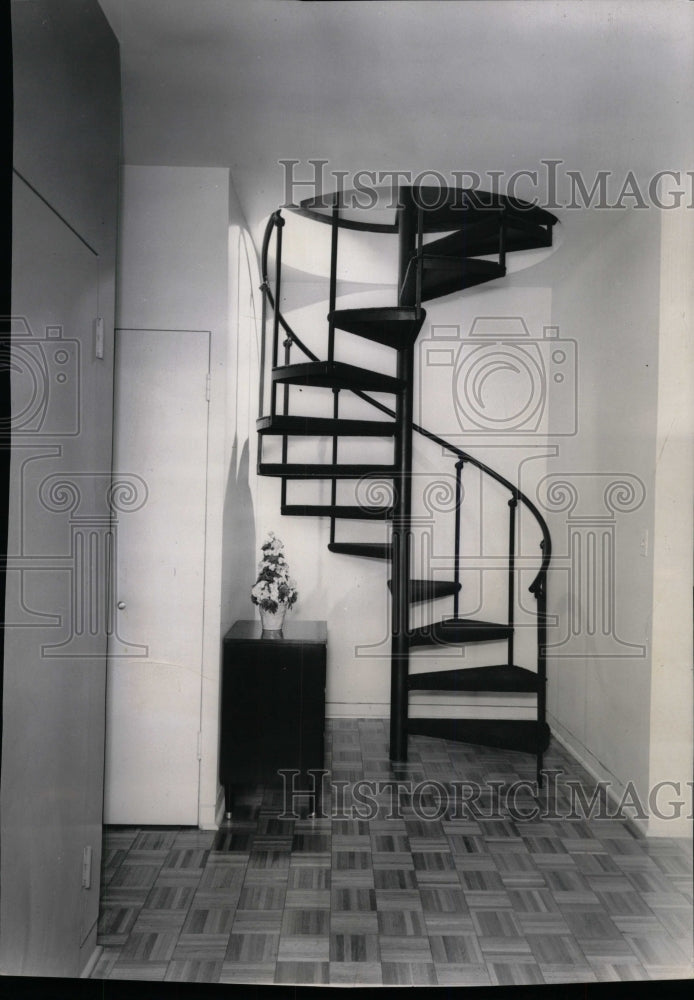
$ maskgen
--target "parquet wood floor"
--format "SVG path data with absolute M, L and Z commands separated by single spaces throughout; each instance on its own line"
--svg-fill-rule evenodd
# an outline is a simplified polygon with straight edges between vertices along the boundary
M 544 760 L 547 770 L 558 773 L 538 799 L 533 793 L 534 761 L 526 755 L 412 736 L 408 765 L 392 768 L 387 759 L 387 722 L 371 719 L 328 722 L 326 763 L 333 785 L 323 804 L 325 817 L 313 819 L 301 808 L 296 819 L 283 817 L 283 797 L 277 789 L 247 789 L 237 798 L 232 819 L 215 833 L 186 828 L 106 828 L 98 943 L 104 946 L 92 978 L 271 984 L 496 985 L 685 978 L 692 977 L 692 877 L 689 845 L 674 839 L 641 839 L 622 817 L 570 815 L 574 781 L 589 803 L 595 784 L 555 742 Z M 373 785 L 367 803 L 360 780 L 401 782 L 396 792 Z

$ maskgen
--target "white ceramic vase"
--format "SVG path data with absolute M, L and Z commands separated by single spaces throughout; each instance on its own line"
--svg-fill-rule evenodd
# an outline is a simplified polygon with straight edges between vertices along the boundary
M 285 615 L 287 610 L 286 605 L 279 605 L 278 610 L 273 613 L 260 608 L 260 618 L 263 631 L 277 631 L 282 629 Z

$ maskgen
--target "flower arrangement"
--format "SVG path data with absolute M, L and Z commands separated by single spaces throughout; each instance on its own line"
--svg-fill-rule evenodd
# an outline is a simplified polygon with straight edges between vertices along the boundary
M 284 554 L 284 546 L 281 540 L 275 536 L 274 532 L 269 532 L 268 539 L 262 546 L 262 558 L 258 568 L 258 577 L 251 591 L 251 601 L 264 611 L 274 615 L 282 607 L 286 609 L 291 608 L 298 598 L 295 581 L 290 578 L 288 566 Z

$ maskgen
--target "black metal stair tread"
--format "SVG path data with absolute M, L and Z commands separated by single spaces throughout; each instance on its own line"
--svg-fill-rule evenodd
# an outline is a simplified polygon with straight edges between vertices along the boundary
M 537 692 L 540 686 L 537 673 L 515 665 L 504 664 L 471 668 L 465 668 L 425 673 L 410 673 L 408 683 L 410 690 L 445 691 L 450 692 L 460 691 L 511 692 Z
M 371 476 L 381 476 L 385 478 L 394 478 L 398 471 L 397 466 L 368 464 L 346 464 L 342 465 L 322 463 L 317 464 L 301 463 L 259 463 L 257 469 L 259 475 L 282 477 L 290 479 L 358 479 Z
M 401 307 L 372 307 L 374 308 L 336 310 L 328 314 L 328 319 L 339 329 L 370 340 L 395 348 L 410 346 L 416 340 L 426 317 L 425 311 Z
M 453 581 L 440 581 L 424 579 L 410 579 L 408 589 L 408 603 L 420 603 L 430 601 L 444 597 L 453 595 L 460 591 L 462 585 Z M 387 580 L 388 587 L 392 590 L 392 580 Z
M 495 262 L 466 257 L 428 256 L 424 255 L 423 261 L 421 297 L 425 301 L 478 285 L 505 276 L 506 268 Z M 401 292 L 403 298 L 413 298 L 416 294 L 416 259 L 412 257 L 407 269 Z
M 529 753 L 542 753 L 547 749 L 550 739 L 550 730 L 547 723 L 533 720 L 488 719 L 430 718 L 409 718 L 407 727 L 409 734 L 426 736 L 437 738 Z
M 308 436 L 379 436 L 386 437 L 395 435 L 397 428 L 394 421 L 386 421 L 343 419 L 285 415 L 259 417 L 255 424 L 259 434 L 286 434 Z
M 456 619 L 447 619 L 429 624 L 413 630 L 409 633 L 409 646 L 429 645 L 464 644 L 470 642 L 492 641 L 506 639 L 512 634 L 513 628 L 507 624 L 489 622 L 480 620 L 460 618 Z
M 272 377 L 274 382 L 298 385 L 307 385 L 332 388 L 361 389 L 397 393 L 405 387 L 403 381 L 395 377 L 335 361 L 320 361 L 318 362 L 304 362 L 297 364 L 273 368 Z
M 325 516 L 343 519 L 376 519 L 385 520 L 393 517 L 393 508 L 386 506 L 363 507 L 356 505 L 304 504 L 287 504 L 282 506 L 281 511 L 282 515 L 317 516 Z
M 424 208 L 423 217 L 423 233 L 445 232 L 462 228 L 467 228 L 484 221 L 490 217 L 498 218 L 499 210 L 503 208 L 508 223 L 519 218 L 524 224 L 531 223 L 535 225 L 553 225 L 559 220 L 549 212 L 527 202 L 491 192 L 450 188 L 444 192 L 431 188 L 422 188 L 420 200 Z
M 552 225 L 558 221 L 551 213 L 528 202 L 492 192 L 452 187 L 418 185 L 419 201 L 423 209 L 423 229 L 424 233 L 445 232 L 474 223 L 491 213 L 497 216 L 501 207 L 505 210 L 507 218 L 521 218 L 538 225 L 544 224 Z M 328 192 L 302 200 L 298 205 L 286 206 L 292 211 L 328 225 L 333 224 L 332 211 L 335 194 Z M 341 216 L 337 221 L 337 227 L 377 233 L 394 233 L 398 231 L 397 220 L 390 223 L 380 223 L 364 221 L 362 212 L 358 220 L 353 214 L 349 217 Z M 394 192 L 391 184 L 373 190 L 390 207 L 395 208 L 393 201 Z M 350 192 L 346 191 L 343 195 L 349 198 Z
M 385 543 L 334 542 L 327 545 L 330 552 L 366 557 L 382 559 L 391 559 L 392 555 L 392 543 Z
M 425 257 L 432 255 L 456 257 L 471 257 L 499 253 L 499 223 L 497 219 L 461 229 L 435 241 L 425 244 L 423 249 Z M 552 229 L 530 224 L 523 221 L 507 220 L 504 239 L 506 253 L 548 247 L 552 245 Z

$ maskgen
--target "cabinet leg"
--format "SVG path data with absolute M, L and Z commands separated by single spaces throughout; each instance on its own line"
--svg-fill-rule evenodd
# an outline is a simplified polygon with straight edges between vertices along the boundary
M 225 783 L 224 786 L 225 812 L 225 819 L 231 819 L 233 798 L 232 785 L 229 783 Z

